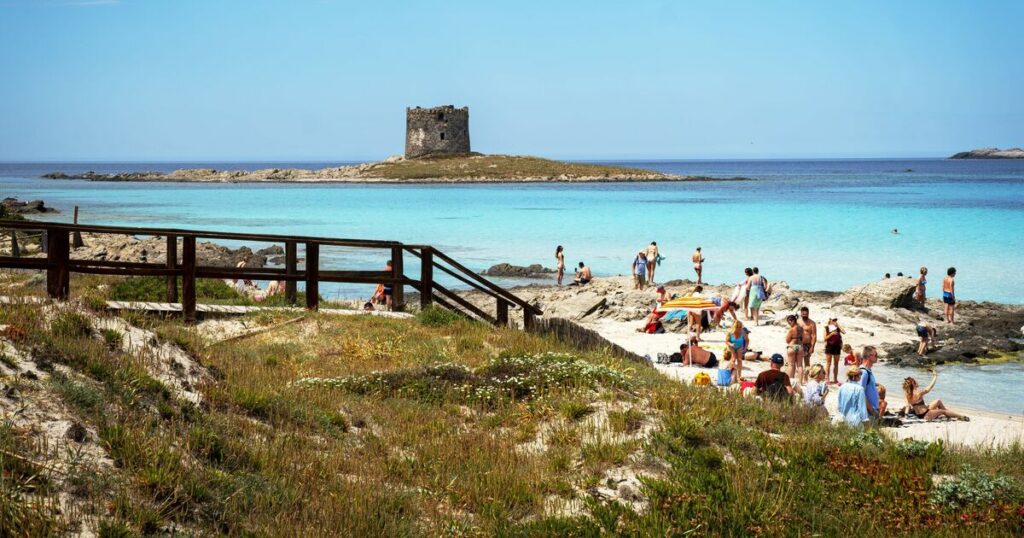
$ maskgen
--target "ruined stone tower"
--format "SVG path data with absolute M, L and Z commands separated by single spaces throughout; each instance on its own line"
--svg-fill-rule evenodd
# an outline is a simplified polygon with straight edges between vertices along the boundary
M 413 158 L 437 155 L 465 154 L 470 152 L 469 121 L 468 107 L 456 108 L 452 104 L 430 108 L 407 108 L 407 128 L 405 150 L 405 158 Z

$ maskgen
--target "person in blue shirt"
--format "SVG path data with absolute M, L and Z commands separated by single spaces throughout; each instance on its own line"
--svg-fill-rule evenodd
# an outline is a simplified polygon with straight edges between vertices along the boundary
M 850 366 L 847 371 L 847 382 L 842 384 L 838 392 L 838 412 L 843 421 L 849 426 L 859 428 L 871 420 L 868 414 L 864 387 L 861 385 L 862 375 L 862 369 L 855 366 Z
M 865 346 L 862 351 L 860 384 L 864 389 L 867 406 L 867 412 L 873 417 L 879 417 L 879 396 L 875 377 L 871 368 L 877 361 L 877 351 L 874 346 Z
M 646 282 L 647 259 L 645 251 L 639 251 L 633 261 L 631 270 L 633 275 L 635 289 L 643 289 Z

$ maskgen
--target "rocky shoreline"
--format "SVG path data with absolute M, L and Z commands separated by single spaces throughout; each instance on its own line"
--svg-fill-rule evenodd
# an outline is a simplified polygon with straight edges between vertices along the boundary
M 529 157 L 472 155 L 455 158 L 431 159 L 405 159 L 401 157 L 392 157 L 379 162 L 323 168 L 315 170 L 295 168 L 253 170 L 181 169 L 170 172 L 142 171 L 115 173 L 99 173 L 92 171 L 77 173 L 55 172 L 43 175 L 42 179 L 77 180 L 115 182 L 197 182 L 220 183 L 386 183 L 431 184 L 458 183 L 532 183 L 698 181 L 748 181 L 743 177 L 719 178 L 704 176 L 677 176 L 648 170 L 589 164 L 561 162 Z
M 1021 360 L 1024 306 L 984 302 L 962 301 L 958 304 L 957 323 L 951 326 L 942 323 L 943 305 L 939 299 L 929 299 L 924 305 L 913 299 L 914 281 L 910 278 L 895 278 L 868 283 L 842 292 L 793 290 L 783 280 L 773 283 L 771 297 L 764 303 L 762 325 L 782 330 L 785 326 L 785 316 L 807 305 L 820 325 L 827 321 L 826 316 L 837 316 L 848 330 L 857 334 L 854 345 L 873 344 L 878 346 L 887 364 L 912 367 L 958 363 L 970 364 L 990 360 Z M 656 303 L 653 288 L 634 290 L 628 277 L 599 277 L 584 287 L 534 284 L 512 288 L 512 292 L 542 309 L 545 316 L 565 318 L 601 330 L 609 324 L 628 322 L 639 327 Z M 918 342 L 916 327 L 923 320 L 937 329 L 937 335 L 929 353 L 920 358 L 916 353 Z M 694 288 L 695 283 L 687 279 L 663 282 L 670 293 L 685 294 Z M 705 296 L 729 296 L 732 292 L 732 285 L 704 285 Z M 481 293 L 470 291 L 461 294 L 486 310 L 493 308 Z M 686 331 L 685 323 L 666 323 L 666 331 L 682 334 Z M 782 348 L 781 339 L 765 349 Z M 759 331 L 753 327 L 756 340 Z M 766 345 L 762 339 L 757 347 Z
M 1020 148 L 1010 148 L 1005 150 L 996 148 L 981 148 L 957 153 L 948 158 L 953 159 L 1024 159 L 1024 149 Z

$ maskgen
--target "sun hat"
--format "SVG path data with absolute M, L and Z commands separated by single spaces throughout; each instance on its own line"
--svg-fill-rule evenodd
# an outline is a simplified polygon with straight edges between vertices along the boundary
M 771 362 L 775 364 L 781 365 L 784 364 L 784 357 L 780 354 L 776 353 L 771 356 Z

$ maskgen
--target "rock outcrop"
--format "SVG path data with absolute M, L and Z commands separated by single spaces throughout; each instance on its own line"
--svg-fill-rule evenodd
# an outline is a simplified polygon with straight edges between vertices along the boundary
M 84 234 L 83 238 L 84 246 L 73 250 L 70 256 L 74 259 L 93 259 L 98 260 L 161 263 L 166 260 L 166 240 L 162 237 L 154 237 L 143 239 L 131 236 L 104 234 Z M 268 262 L 268 255 L 263 252 L 274 250 L 273 247 L 255 252 L 249 247 L 243 246 L 237 249 L 233 249 L 211 242 L 197 242 L 196 249 L 197 260 L 201 265 L 219 267 L 234 267 L 243 260 L 248 268 L 263 268 Z M 179 240 L 179 257 L 182 248 Z
M 832 302 L 833 306 L 845 305 L 862 307 L 879 306 L 886 308 L 901 308 L 915 310 L 919 310 L 923 308 L 922 304 L 914 298 L 916 283 L 912 278 L 897 277 L 878 281 L 851 288 L 837 297 Z
M 996 148 L 982 148 L 954 154 L 950 159 L 1024 159 L 1024 149 L 1020 148 L 1010 148 L 1005 150 Z
M 33 214 L 56 213 L 57 210 L 46 206 L 43 200 L 35 200 L 23 202 L 11 197 L 5 198 L 0 203 L 2 207 L 0 214 L 28 215 Z
M 482 272 L 484 276 L 503 277 L 534 278 L 548 278 L 557 272 L 553 269 L 544 267 L 539 264 L 533 264 L 529 266 L 519 266 L 506 263 L 499 263 Z

